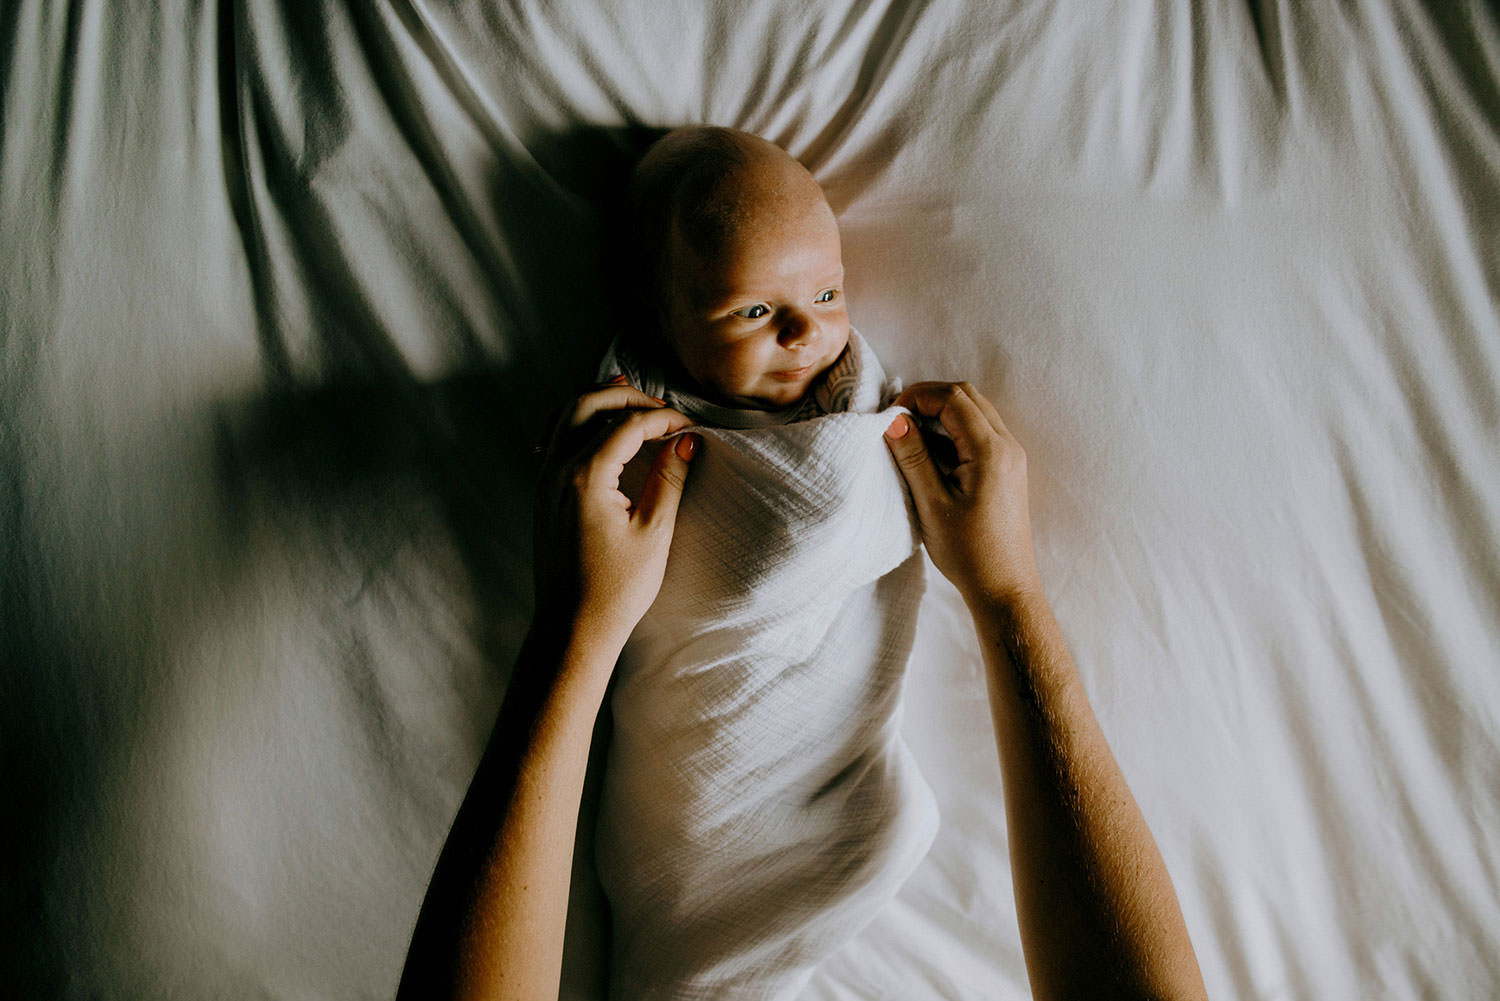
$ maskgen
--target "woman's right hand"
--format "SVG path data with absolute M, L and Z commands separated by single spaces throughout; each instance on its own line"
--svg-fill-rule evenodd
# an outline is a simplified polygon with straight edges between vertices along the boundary
M 591 641 L 621 648 L 660 590 L 688 464 L 700 440 L 695 435 L 683 435 L 657 455 L 639 501 L 634 502 L 620 490 L 620 474 L 646 443 L 692 426 L 687 417 L 620 380 L 580 396 L 558 421 L 546 453 L 537 496 L 534 529 L 537 616 L 565 623 Z
M 978 602 L 1006 602 L 1042 593 L 1031 538 L 1025 451 L 1007 429 L 993 406 L 969 383 L 922 382 L 907 388 L 895 402 L 924 416 L 937 418 L 952 440 L 957 463 L 950 464 L 935 457 L 909 416 L 899 415 L 884 434 L 910 491 L 924 542 L 935 566 L 952 582 L 971 606 Z

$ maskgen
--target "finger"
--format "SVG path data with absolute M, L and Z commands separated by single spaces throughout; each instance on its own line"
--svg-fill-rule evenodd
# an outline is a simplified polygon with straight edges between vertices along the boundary
M 610 378 L 594 383 L 593 390 L 598 390 L 625 385 L 636 386 L 633 380 L 625 374 L 621 373 Z
M 1003 420 L 991 402 L 970 383 L 964 382 L 959 384 L 961 389 L 973 400 L 993 426 L 1003 435 L 1009 435 L 1009 431 Z
M 692 426 L 691 420 L 679 412 L 668 407 L 654 410 L 635 411 L 610 432 L 595 452 L 593 461 L 605 464 L 616 469 L 622 469 L 639 451 L 646 441 L 672 434 Z
M 568 426 L 576 428 L 586 423 L 600 412 L 608 410 L 659 408 L 665 406 L 665 401 L 648 395 L 628 384 L 620 384 L 607 386 L 584 394 L 577 399 L 568 415 Z
M 649 396 L 622 382 L 622 375 L 614 381 L 576 398 L 571 405 L 563 410 L 554 423 L 545 450 L 551 456 L 557 456 L 564 451 L 573 451 L 577 446 L 576 442 L 564 449 L 565 440 L 570 434 L 606 410 L 628 411 L 634 409 L 658 408 L 665 406 L 664 401 Z
M 701 439 L 695 434 L 685 434 L 663 449 L 654 461 L 651 473 L 643 489 L 637 512 L 640 519 L 647 525 L 674 524 L 687 476 L 689 464 L 701 445 Z
M 937 417 L 952 439 L 960 463 L 971 461 L 1001 432 L 964 388 L 968 384 L 925 382 L 908 387 L 898 398 L 896 404 L 908 407 L 925 416 Z
M 934 463 L 913 420 L 907 415 L 903 414 L 896 417 L 885 432 L 885 440 L 909 489 L 920 516 L 924 516 L 949 492 L 941 472 Z

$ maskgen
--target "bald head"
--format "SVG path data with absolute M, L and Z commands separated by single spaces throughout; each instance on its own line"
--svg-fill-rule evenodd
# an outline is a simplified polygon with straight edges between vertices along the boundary
M 642 307 L 632 314 L 647 325 L 640 343 L 687 376 L 705 398 L 736 408 L 779 409 L 793 405 L 839 357 L 850 337 L 842 286 L 844 277 L 837 222 L 816 181 L 804 167 L 779 147 L 759 137 L 725 128 L 699 126 L 675 130 L 656 143 L 636 167 L 629 190 L 636 250 L 634 289 Z
M 673 130 L 654 144 L 635 168 L 629 188 L 630 213 L 641 253 L 643 287 L 658 301 L 664 292 L 674 246 L 684 246 L 707 261 L 719 256 L 736 232 L 776 214 L 810 211 L 832 213 L 817 182 L 803 165 L 775 144 L 747 132 L 715 126 L 689 126 Z

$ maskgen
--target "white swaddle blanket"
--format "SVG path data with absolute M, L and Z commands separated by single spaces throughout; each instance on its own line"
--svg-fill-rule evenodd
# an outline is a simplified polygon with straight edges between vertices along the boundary
M 936 804 L 899 735 L 900 691 L 923 586 L 922 562 L 903 484 L 882 437 L 895 412 L 879 410 L 895 394 L 866 345 L 853 333 L 849 349 L 818 392 L 819 406 L 846 410 L 787 423 L 733 430 L 699 427 L 703 440 L 683 498 L 662 591 L 622 654 L 611 705 L 614 721 L 598 826 L 597 861 L 614 916 L 613 995 L 617 998 L 786 998 L 794 996 L 820 959 L 856 933 L 896 891 L 924 855 L 937 827 Z M 700 401 L 659 384 L 612 351 L 602 374 L 620 373 L 701 420 Z

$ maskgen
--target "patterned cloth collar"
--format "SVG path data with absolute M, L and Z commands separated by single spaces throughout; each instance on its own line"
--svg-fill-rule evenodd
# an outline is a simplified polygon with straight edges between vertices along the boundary
M 599 367 L 599 381 L 604 382 L 623 374 L 644 393 L 666 400 L 668 404 L 704 426 L 741 429 L 788 424 L 840 412 L 876 412 L 886 407 L 900 393 L 901 380 L 888 378 L 873 351 L 859 333 L 851 327 L 848 345 L 831 367 L 814 384 L 811 390 L 792 406 L 779 410 L 759 410 L 724 407 L 698 396 L 682 386 L 669 384 L 665 367 L 648 352 L 629 342 L 623 334 L 616 336 Z

